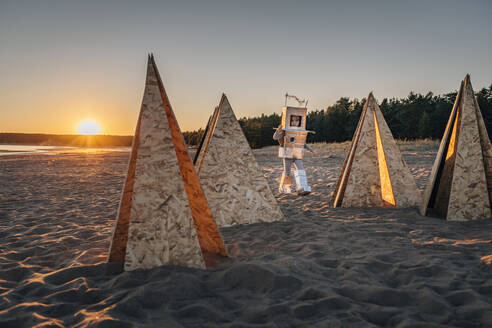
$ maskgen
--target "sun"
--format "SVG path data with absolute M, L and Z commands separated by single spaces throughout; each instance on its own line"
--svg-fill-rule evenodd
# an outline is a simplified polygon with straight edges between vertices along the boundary
M 101 133 L 101 130 L 99 124 L 95 121 L 90 119 L 86 119 L 82 121 L 77 125 L 77 132 L 78 134 L 87 135 L 96 135 Z

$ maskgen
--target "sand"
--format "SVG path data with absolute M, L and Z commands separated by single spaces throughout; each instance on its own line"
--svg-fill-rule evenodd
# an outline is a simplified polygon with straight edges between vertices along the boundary
M 313 191 L 310 196 L 277 195 L 276 189 L 281 170 L 275 147 L 256 150 L 255 154 L 286 217 L 286 222 L 237 226 L 221 229 L 231 259 L 214 271 L 165 266 L 146 271 L 118 273 L 105 262 L 128 159 L 129 152 L 88 152 L 47 155 L 13 155 L 0 157 L 0 327 L 374 327 L 492 327 L 492 220 L 459 223 L 419 216 L 417 208 L 398 209 L 384 208 L 330 208 L 329 200 L 346 152 L 345 145 L 316 145 L 317 155 L 308 155 L 305 164 Z M 402 153 L 422 191 L 429 175 L 436 151 L 407 149 Z

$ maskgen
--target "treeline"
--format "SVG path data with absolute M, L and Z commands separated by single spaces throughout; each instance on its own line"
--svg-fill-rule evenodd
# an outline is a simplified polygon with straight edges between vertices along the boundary
M 395 98 L 388 99 L 384 98 L 379 104 L 385 118 L 395 138 L 413 140 L 411 139 L 427 138 L 438 139 L 442 137 L 453 104 L 456 96 L 456 92 L 436 96 L 430 92 L 424 95 L 411 92 L 406 98 L 399 99 Z M 308 135 L 308 142 L 339 142 L 351 140 L 365 102 L 365 98 L 360 100 L 343 97 L 325 109 L 308 111 L 307 124 L 308 129 L 317 133 Z M 60 135 L 13 133 L 0 133 L 0 144 L 20 144 L 74 146 L 89 147 L 131 146 L 133 136 L 88 135 Z M 239 122 L 251 147 L 256 148 L 278 144 L 272 137 L 275 128 L 280 124 L 280 107 L 278 113 L 267 115 L 263 114 L 259 117 L 241 118 Z M 482 113 L 489 136 L 492 136 L 492 85 L 488 88 L 484 88 L 475 94 Z M 188 145 L 196 146 L 200 143 L 204 130 L 200 129 L 183 133 L 185 140 Z
M 385 98 L 378 104 L 395 138 L 413 140 L 411 139 L 427 138 L 438 139 L 442 137 L 448 119 L 456 96 L 456 92 L 436 96 L 430 92 L 424 95 L 411 92 L 406 98 L 399 99 L 395 98 L 389 99 Z M 308 135 L 308 142 L 339 142 L 351 140 L 359 119 L 366 99 L 351 99 L 347 97 L 342 97 L 334 104 L 325 109 L 308 111 L 307 128 L 317 133 Z M 270 145 L 277 145 L 276 141 L 272 139 L 273 129 L 280 124 L 280 108 L 278 113 L 267 115 L 262 115 L 258 117 L 241 118 L 239 122 L 249 143 L 252 148 L 259 148 Z M 483 88 L 476 94 L 478 103 L 482 113 L 489 136 L 492 135 L 492 85 L 488 88 Z M 204 130 L 195 131 L 185 133 L 185 139 L 189 145 L 197 145 Z
M 183 132 L 183 136 L 187 145 L 196 146 L 200 143 L 204 131 L 201 127 L 199 130 Z
M 63 135 L 41 134 L 11 133 L 0 133 L 0 144 L 18 144 L 41 145 L 68 146 L 89 147 L 102 147 L 125 146 L 131 146 L 132 142 L 133 136 L 122 136 L 100 135 Z

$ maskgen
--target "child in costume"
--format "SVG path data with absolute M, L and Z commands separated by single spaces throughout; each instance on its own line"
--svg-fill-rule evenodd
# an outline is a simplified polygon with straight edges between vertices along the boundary
M 277 128 L 273 136 L 273 140 L 278 140 L 280 145 L 279 150 L 279 157 L 283 159 L 283 171 L 279 187 L 279 193 L 291 193 L 291 167 L 293 163 L 295 167 L 294 176 L 296 183 L 296 190 L 298 194 L 305 195 L 311 192 L 310 186 L 308 185 L 306 173 L 304 169 L 302 160 L 306 149 L 314 154 L 314 150 L 310 146 L 306 144 L 306 138 L 309 131 L 305 129 L 306 125 L 306 116 L 307 108 L 291 107 L 284 107 L 283 110 L 281 124 Z

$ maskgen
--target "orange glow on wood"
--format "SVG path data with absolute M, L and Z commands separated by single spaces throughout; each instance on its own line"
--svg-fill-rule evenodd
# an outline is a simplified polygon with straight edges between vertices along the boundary
M 117 217 L 115 229 L 113 233 L 112 241 L 108 258 L 108 262 L 118 262 L 124 264 L 127 243 L 131 209 L 135 176 L 136 163 L 140 133 L 141 118 L 139 117 L 133 141 L 131 156 L 129 163 L 128 173 L 121 198 L 119 211 Z
M 227 257 L 227 255 L 223 242 L 210 210 L 192 163 L 186 148 L 183 137 L 166 93 L 158 71 L 152 56 L 151 63 L 156 73 L 164 107 L 168 121 L 181 174 L 188 199 L 198 238 L 202 251 L 206 267 L 216 267 L 221 257 Z
M 373 114 L 375 125 L 377 148 L 379 168 L 380 178 L 381 191 L 381 195 L 382 199 L 387 205 L 396 206 L 396 203 L 389 173 L 385 154 L 381 138 L 379 126 L 375 111 Z

